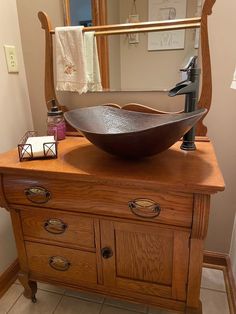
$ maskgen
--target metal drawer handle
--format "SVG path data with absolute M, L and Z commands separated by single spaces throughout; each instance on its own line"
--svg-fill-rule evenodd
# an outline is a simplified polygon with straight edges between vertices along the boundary
M 101 253 L 103 258 L 106 259 L 111 258 L 113 256 L 113 252 L 111 248 L 107 247 L 103 247 L 105 248 L 102 248 Z
M 140 199 L 136 199 L 129 202 L 128 204 L 130 209 L 131 209 L 132 213 L 140 217 L 145 218 L 154 218 L 160 215 L 161 209 L 160 205 L 155 202 L 152 200 L 141 198 Z
M 51 193 L 46 189 L 42 187 L 34 186 L 36 187 L 31 187 L 24 190 L 24 192 L 28 200 L 34 203 L 39 204 L 47 203 L 50 199 L 51 197 Z
M 56 218 L 51 218 L 53 219 L 48 219 L 44 224 L 44 229 L 48 232 L 54 234 L 60 234 L 64 233 L 68 225 L 61 220 Z
M 71 265 L 71 263 L 66 259 L 62 257 L 58 256 L 53 256 L 49 258 L 49 263 L 50 267 L 56 270 L 61 271 L 67 271 Z

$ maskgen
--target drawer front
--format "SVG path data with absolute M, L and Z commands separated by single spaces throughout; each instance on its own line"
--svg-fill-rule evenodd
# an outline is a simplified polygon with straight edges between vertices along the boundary
M 193 195 L 189 193 L 176 192 L 172 191 L 158 191 L 150 189 L 139 188 L 111 186 L 87 182 L 52 180 L 11 176 L 9 175 L 4 177 L 4 187 L 7 200 L 11 204 L 20 204 L 54 208 L 106 215 L 114 217 L 122 217 L 131 219 L 153 221 L 157 221 L 161 223 L 187 227 L 191 227 L 192 219 Z
M 28 261 L 29 269 L 32 276 L 42 275 L 49 278 L 59 281 L 71 283 L 93 283 L 97 284 L 97 278 L 96 257 L 95 253 L 87 252 L 71 249 L 30 242 L 25 242 Z
M 82 217 L 79 215 L 66 213 L 54 210 L 36 209 L 33 208 L 29 210 L 21 210 L 21 217 L 22 225 L 24 236 L 33 237 L 47 240 L 56 241 L 61 243 L 70 244 L 87 248 L 95 248 L 94 237 L 94 227 L 92 218 Z

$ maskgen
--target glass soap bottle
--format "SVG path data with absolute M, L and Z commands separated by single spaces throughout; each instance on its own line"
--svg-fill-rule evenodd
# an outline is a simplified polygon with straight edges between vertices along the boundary
M 47 118 L 47 133 L 48 135 L 52 135 L 54 136 L 56 140 L 61 140 L 65 139 L 65 135 L 66 129 L 65 121 L 63 113 L 58 107 L 56 104 L 56 102 L 53 98 L 53 100 L 51 100 L 52 106 L 50 111 L 48 111 Z

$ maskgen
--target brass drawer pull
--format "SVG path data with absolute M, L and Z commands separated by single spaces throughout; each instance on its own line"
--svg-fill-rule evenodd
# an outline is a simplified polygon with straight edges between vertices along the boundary
M 58 256 L 53 256 L 49 258 L 49 263 L 50 267 L 51 267 L 56 270 L 61 271 L 67 271 L 71 265 L 71 263 L 66 259 L 62 257 Z
M 44 224 L 44 229 L 48 232 L 54 234 L 60 234 L 64 233 L 68 225 L 61 220 L 56 218 L 51 218 L 53 219 L 48 219 Z
M 106 259 L 111 258 L 113 256 L 113 252 L 111 248 L 107 247 L 103 247 L 105 248 L 102 248 L 101 253 L 103 258 Z
M 160 215 L 161 209 L 160 205 L 151 200 L 147 199 L 139 198 L 141 199 L 136 199 L 128 203 L 130 210 L 131 208 L 132 213 L 140 217 L 145 218 L 154 218 Z
M 46 189 L 42 187 L 34 186 L 36 187 L 31 187 L 24 190 L 24 192 L 28 200 L 34 203 L 38 204 L 42 204 L 46 203 L 50 200 L 51 196 L 51 193 Z

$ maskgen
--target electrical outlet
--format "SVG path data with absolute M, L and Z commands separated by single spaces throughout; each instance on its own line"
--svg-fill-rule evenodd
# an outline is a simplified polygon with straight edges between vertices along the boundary
M 16 50 L 15 46 L 4 45 L 6 60 L 8 68 L 8 72 L 11 73 L 17 73 L 19 72 L 18 68 L 18 64 L 16 54 Z

